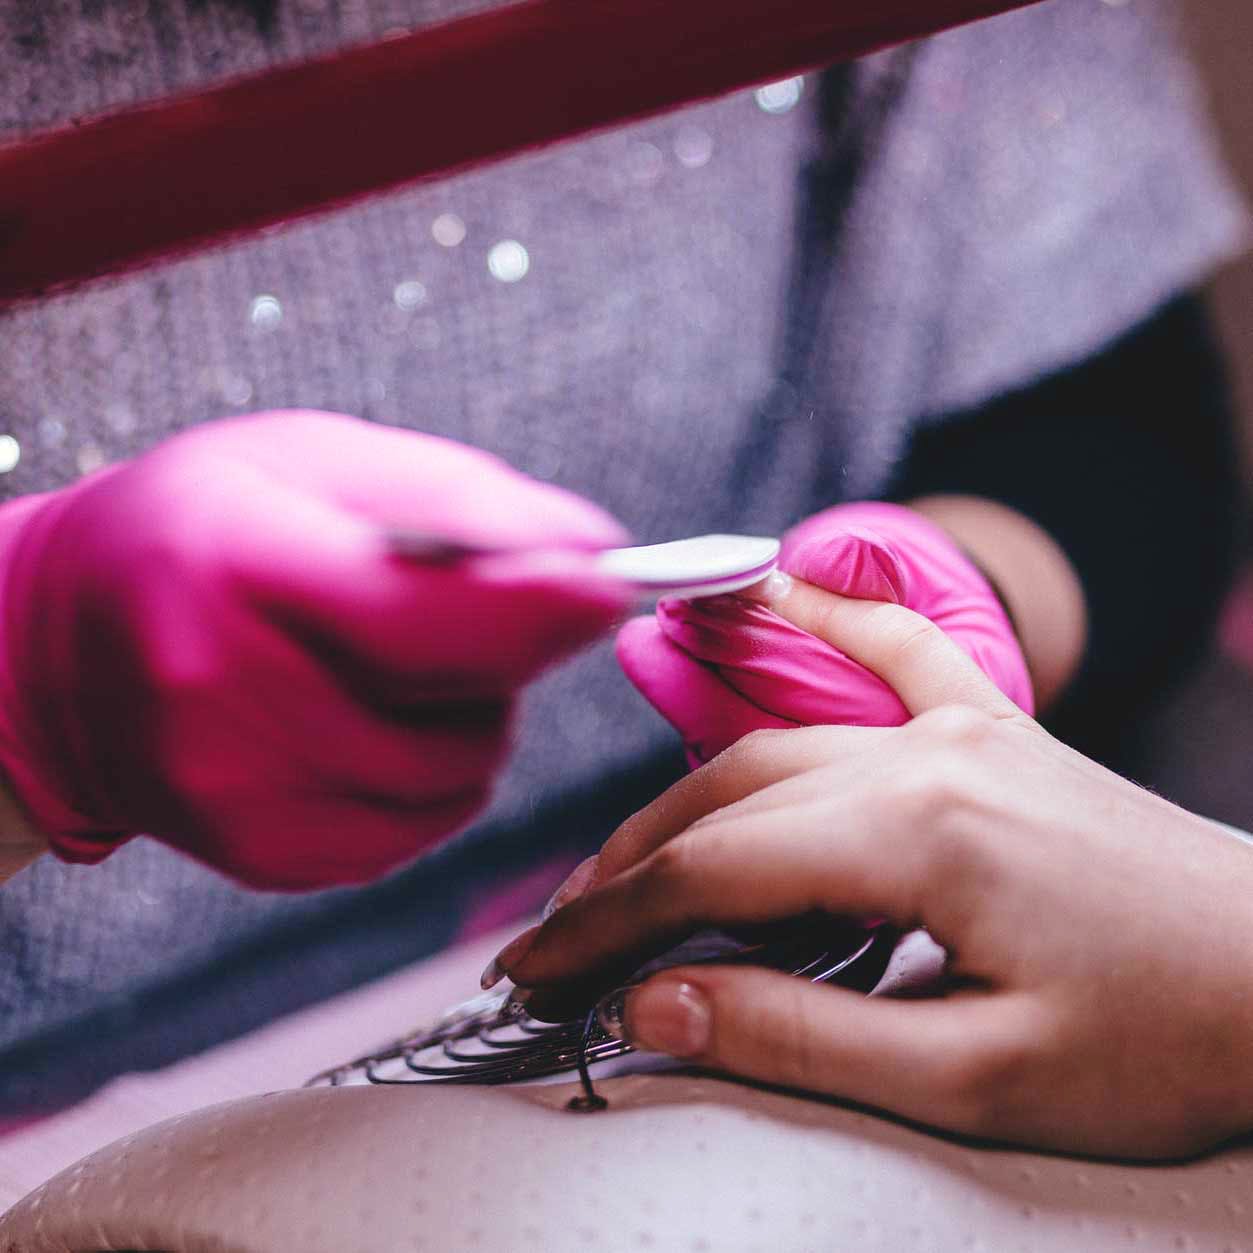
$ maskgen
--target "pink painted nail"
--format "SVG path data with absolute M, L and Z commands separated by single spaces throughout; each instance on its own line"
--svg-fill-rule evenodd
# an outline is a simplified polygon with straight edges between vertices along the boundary
M 791 576 L 784 572 L 776 569 L 761 582 L 753 585 L 740 594 L 746 597 L 760 602 L 766 605 L 784 599 L 790 594 L 793 585 Z
M 580 896 L 588 889 L 595 877 L 599 857 L 593 855 L 579 864 L 555 891 L 543 910 L 542 918 L 545 922 L 557 910 Z
M 488 964 L 481 975 L 480 984 L 483 990 L 488 990 L 497 985 L 528 953 L 540 928 L 535 925 L 522 933 L 503 948 Z
M 609 1033 L 641 1048 L 683 1058 L 698 1057 L 708 1049 L 711 1032 L 711 1010 L 707 999 L 701 991 L 689 983 L 665 979 L 656 979 L 637 988 L 610 995 L 598 1008 L 598 1020 Z

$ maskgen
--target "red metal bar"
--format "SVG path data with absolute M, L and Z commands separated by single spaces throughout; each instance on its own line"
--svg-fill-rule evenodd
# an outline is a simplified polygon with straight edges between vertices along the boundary
M 416 180 L 429 179 L 608 125 L 801 71 L 1023 5 L 1032 0 L 530 0 L 336 55 L 78 122 L 0 147 L 0 304 L 225 239 Z

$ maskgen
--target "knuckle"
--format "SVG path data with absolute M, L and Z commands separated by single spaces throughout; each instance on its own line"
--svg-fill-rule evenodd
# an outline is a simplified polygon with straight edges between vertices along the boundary
M 966 752 L 983 748 L 995 734 L 998 728 L 998 721 L 981 710 L 961 705 L 946 705 L 927 711 L 914 720 L 912 727 L 913 733 L 928 743 L 941 745 Z
M 663 895 L 680 891 L 693 882 L 693 876 L 698 874 L 698 864 L 703 855 L 703 846 L 707 841 L 688 832 L 675 838 L 664 845 L 649 857 L 646 891 Z
M 935 831 L 946 830 L 965 808 L 969 794 L 964 763 L 951 752 L 927 752 L 916 759 L 907 761 L 894 777 L 890 785 L 889 805 L 894 816 L 911 827 L 925 826 Z
M 894 821 L 901 856 L 909 859 L 917 874 L 933 884 L 943 883 L 948 891 L 966 891 L 971 884 L 986 882 L 990 870 L 977 790 L 968 782 L 968 767 L 959 758 L 946 754 L 929 757 L 920 767 L 897 779 L 889 812 Z
M 871 621 L 890 664 L 902 665 L 910 662 L 920 652 L 925 652 L 934 646 L 935 638 L 942 634 L 939 627 L 917 612 L 898 605 L 884 603 L 876 606 L 871 615 Z
M 1030 1079 L 1038 1050 L 1027 1039 L 1001 1038 L 966 1049 L 947 1062 L 940 1086 L 946 1094 L 950 1118 L 955 1126 L 970 1134 L 992 1137 L 1003 1134 L 1030 1114 L 1035 1099 L 1029 1095 Z
M 979 798 L 986 790 L 988 773 L 984 750 L 1000 732 L 997 720 L 982 712 L 965 707 L 951 706 L 925 712 L 906 728 L 912 751 L 905 755 L 894 780 L 892 800 L 898 816 L 914 822 L 925 822 L 941 830 L 957 825 L 963 816 L 980 805 Z
M 786 749 L 786 729 L 760 728 L 748 732 L 724 750 L 705 768 L 713 794 L 726 800 L 737 799 L 742 795 L 746 780 L 750 782 L 773 773 L 776 763 Z M 716 809 L 710 816 L 716 816 Z
M 787 732 L 774 728 L 759 728 L 749 731 L 724 752 L 723 756 L 727 761 L 728 768 L 736 769 L 745 767 L 764 757 L 772 757 L 782 746 L 782 741 Z
M 799 985 L 788 990 L 789 1001 L 787 1019 L 790 1025 L 787 1035 L 782 1043 L 781 1054 L 790 1079 L 799 1087 L 815 1091 L 824 1089 L 829 1083 L 830 1058 L 828 1049 L 824 1047 L 817 1025 L 813 1020 L 811 999 L 804 996 L 804 985 Z

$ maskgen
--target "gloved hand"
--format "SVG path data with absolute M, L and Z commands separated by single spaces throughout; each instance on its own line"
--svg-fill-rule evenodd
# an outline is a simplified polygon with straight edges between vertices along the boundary
M 643 694 L 681 733 L 692 766 L 706 762 L 753 729 L 822 724 L 892 726 L 904 723 L 909 715 L 889 684 L 835 648 L 797 628 L 748 597 L 740 595 L 693 601 L 663 601 L 655 616 L 632 620 L 619 633 L 617 651 L 622 668 Z M 1030 677 L 1010 621 L 986 579 L 941 528 L 907 507 L 871 502 L 837 506 L 810 517 L 785 535 L 779 568 L 794 577 L 846 596 L 899 603 L 932 620 L 962 647 L 1005 694 L 1028 713 L 1034 712 Z
M 251 885 L 290 889 L 368 880 L 460 827 L 483 803 L 505 751 L 513 693 L 542 668 L 602 632 L 629 601 L 627 590 L 594 575 L 584 552 L 623 542 L 620 528 L 598 509 L 561 490 L 529 480 L 492 456 L 452 442 L 326 413 L 285 411 L 207 424 L 59 491 L 15 501 L 0 509 L 0 763 L 21 803 L 66 861 L 97 862 L 134 833 L 148 833 Z M 455 565 L 425 564 L 390 553 L 382 535 L 387 527 L 420 529 L 472 542 L 520 549 L 538 544 L 561 552 L 483 557 Z

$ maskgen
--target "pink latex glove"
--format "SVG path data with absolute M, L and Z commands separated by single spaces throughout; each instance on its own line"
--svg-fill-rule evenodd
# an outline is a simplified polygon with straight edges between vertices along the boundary
M 745 596 L 725 596 L 700 601 L 662 601 L 655 616 L 632 620 L 619 633 L 617 649 L 622 668 L 642 693 L 682 734 L 692 766 L 708 761 L 751 730 L 821 724 L 891 726 L 905 723 L 909 715 L 892 689 L 872 672 Z M 1008 617 L 988 582 L 941 528 L 908 508 L 873 502 L 836 506 L 807 519 L 785 535 L 780 565 L 785 573 L 845 596 L 901 603 L 931 619 L 967 651 L 1001 690 L 1030 714 L 1034 707 L 1028 670 Z
M 148 833 L 251 885 L 291 889 L 367 880 L 406 860 L 463 824 L 481 807 L 504 754 L 513 693 L 546 665 L 605 630 L 630 599 L 625 589 L 594 576 L 583 552 L 622 542 L 620 527 L 599 510 L 561 490 L 529 480 L 492 456 L 450 441 L 318 412 L 280 412 L 206 424 L 60 491 L 13 501 L 0 512 L 0 765 L 25 808 L 64 860 L 94 863 L 136 832 Z M 388 552 L 384 527 L 411 527 L 490 545 L 562 549 L 560 553 L 482 557 L 458 566 L 423 565 Z

